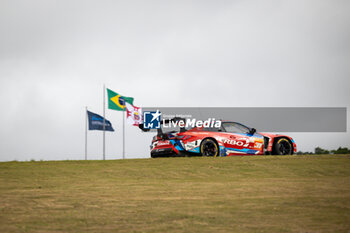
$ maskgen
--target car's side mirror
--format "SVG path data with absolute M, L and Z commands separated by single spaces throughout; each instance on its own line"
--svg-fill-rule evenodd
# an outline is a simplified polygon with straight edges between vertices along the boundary
M 251 128 L 249 132 L 249 134 L 253 135 L 256 131 L 256 129 L 255 128 Z

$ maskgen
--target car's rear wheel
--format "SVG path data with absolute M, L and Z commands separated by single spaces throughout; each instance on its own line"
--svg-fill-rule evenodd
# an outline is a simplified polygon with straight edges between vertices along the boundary
M 293 152 L 293 147 L 291 141 L 286 138 L 279 138 L 275 144 L 274 147 L 274 154 L 279 155 L 291 155 Z
M 219 148 L 217 144 L 214 139 L 208 138 L 206 139 L 204 139 L 201 144 L 200 151 L 202 156 L 210 157 L 214 157 L 218 156 L 219 152 Z

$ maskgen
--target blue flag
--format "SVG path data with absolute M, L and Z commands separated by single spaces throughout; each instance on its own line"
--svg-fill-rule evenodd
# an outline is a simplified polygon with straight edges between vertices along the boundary
M 89 130 L 102 130 L 103 132 L 103 126 L 104 118 L 101 116 L 97 114 L 93 113 L 89 111 L 87 111 L 88 117 L 89 126 Z M 112 131 L 113 133 L 114 129 L 112 128 L 112 124 L 106 118 L 105 120 L 105 131 Z

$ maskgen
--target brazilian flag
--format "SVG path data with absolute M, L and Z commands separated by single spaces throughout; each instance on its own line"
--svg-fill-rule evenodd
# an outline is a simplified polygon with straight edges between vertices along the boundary
M 132 97 L 128 97 L 122 96 L 119 94 L 109 89 L 107 89 L 108 99 L 108 108 L 111 109 L 119 111 L 126 111 L 125 103 L 127 102 L 128 103 L 132 105 L 133 105 L 134 98 Z

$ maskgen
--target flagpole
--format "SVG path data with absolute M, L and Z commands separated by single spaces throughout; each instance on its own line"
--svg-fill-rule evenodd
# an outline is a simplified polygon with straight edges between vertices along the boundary
M 124 112 L 126 111 L 123 111 L 123 159 L 125 159 L 125 115 Z
M 87 109 L 87 105 L 85 108 L 86 121 L 85 119 L 85 160 L 87 160 L 87 126 L 88 122 Z
M 105 92 L 106 90 L 105 85 L 103 85 L 103 160 L 105 160 Z

